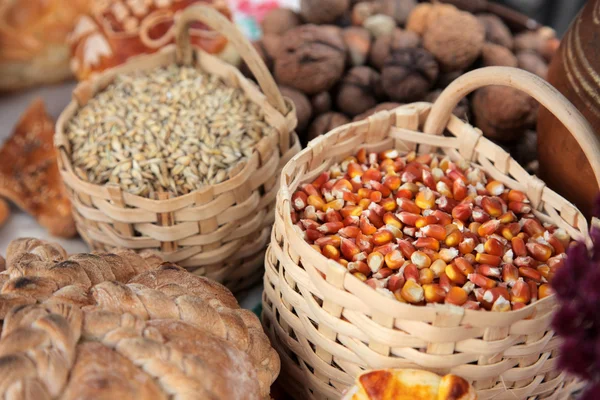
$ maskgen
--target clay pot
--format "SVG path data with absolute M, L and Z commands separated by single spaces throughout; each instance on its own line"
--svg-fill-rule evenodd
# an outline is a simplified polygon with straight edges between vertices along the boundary
M 590 0 L 573 21 L 558 50 L 549 68 L 547 80 L 572 102 L 588 120 L 596 132 L 600 137 L 600 99 L 597 78 L 600 73 L 600 54 L 598 50 L 597 36 L 600 31 L 600 23 L 597 18 L 600 13 L 600 0 Z M 537 127 L 538 133 L 538 153 L 540 168 L 539 173 L 541 178 L 551 187 L 577 206 L 587 217 L 591 216 L 593 202 L 598 192 L 598 187 L 590 166 L 579 145 L 562 124 L 547 110 L 540 108 Z

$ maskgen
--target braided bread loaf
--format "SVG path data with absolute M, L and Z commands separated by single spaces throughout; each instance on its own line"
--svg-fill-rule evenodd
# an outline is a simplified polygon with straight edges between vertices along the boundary
M 7 251 L 6 270 L 0 273 L 4 282 L 0 291 L 0 311 L 3 322 L 0 344 L 0 391 L 6 399 L 92 399 L 138 398 L 143 399 L 268 399 L 271 384 L 279 373 L 279 359 L 262 330 L 259 320 L 252 312 L 240 308 L 235 298 L 225 287 L 206 278 L 190 274 L 174 264 L 164 263 L 154 254 L 125 251 L 67 256 L 60 246 L 33 239 L 21 239 L 11 243 Z

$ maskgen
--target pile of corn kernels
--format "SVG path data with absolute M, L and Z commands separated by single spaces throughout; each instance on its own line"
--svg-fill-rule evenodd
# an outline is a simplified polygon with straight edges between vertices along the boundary
M 455 163 L 438 155 L 410 153 L 402 156 L 395 149 L 379 153 L 368 153 L 362 148 L 355 157 L 349 157 L 295 192 L 292 197 L 292 221 L 301 235 L 315 250 L 345 266 L 353 275 L 383 294 L 411 304 L 444 303 L 477 310 L 507 311 L 519 309 L 553 293 L 550 284 L 554 272 L 564 264 L 565 250 L 571 239 L 565 231 L 553 225 L 542 223 L 534 215 L 529 201 L 523 192 L 506 188 L 501 182 L 488 179 L 482 170 L 466 162 Z

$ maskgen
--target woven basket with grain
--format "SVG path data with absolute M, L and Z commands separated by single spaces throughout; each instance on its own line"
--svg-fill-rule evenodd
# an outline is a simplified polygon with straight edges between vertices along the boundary
M 58 119 L 54 146 L 59 150 L 59 167 L 72 201 L 78 230 L 89 245 L 98 250 L 116 247 L 160 250 L 165 259 L 225 284 L 234 291 L 247 287 L 260 279 L 264 254 L 273 220 L 273 212 L 280 168 L 300 149 L 298 140 L 294 131 L 296 120 L 294 108 L 283 99 L 266 67 L 252 46 L 234 26 L 214 9 L 204 6 L 193 6 L 183 12 L 177 23 L 177 45 L 167 47 L 155 54 L 136 57 L 122 66 L 102 73 L 94 80 L 81 83 L 74 91 L 73 100 Z M 176 63 L 193 67 L 219 77 L 228 85 L 240 88 L 251 101 L 259 105 L 264 113 L 266 123 L 275 128 L 275 134 L 265 136 L 257 144 L 250 158 L 232 173 L 229 179 L 177 197 L 165 193 L 151 199 L 131 194 L 114 185 L 97 185 L 82 180 L 74 172 L 69 141 L 65 133 L 66 123 L 96 94 L 108 86 L 118 74 L 150 70 Z M 264 94 L 234 67 L 190 45 L 188 28 L 194 21 L 200 21 L 227 37 L 253 72 Z
M 450 114 L 460 98 L 486 84 L 511 86 L 529 93 L 554 114 L 567 126 L 580 143 L 600 180 L 600 144 L 579 112 L 561 95 L 544 81 L 524 71 L 503 67 L 492 67 L 471 72 L 459 78 L 446 89 L 435 104 L 417 103 L 378 113 L 366 120 L 342 126 L 311 142 L 307 148 L 295 156 L 283 169 L 273 232 L 265 263 L 263 320 L 282 359 L 282 374 L 295 398 L 337 399 L 363 370 L 386 368 L 421 368 L 440 374 L 457 374 L 472 383 L 481 399 L 564 399 L 581 385 L 556 369 L 559 342 L 549 326 L 557 303 L 554 294 L 517 311 L 503 312 L 477 311 L 449 305 L 413 306 L 382 295 L 352 275 L 340 264 L 326 258 L 312 248 L 294 228 L 291 218 L 291 196 L 302 182 L 310 182 L 333 165 L 362 148 L 377 152 L 394 148 L 406 153 L 416 149 L 417 153 L 438 152 L 454 160 L 465 159 L 478 166 L 507 187 L 524 191 L 528 196 L 538 218 L 564 229 L 575 239 L 588 239 L 588 225 L 582 214 L 570 203 L 545 186 L 543 182 L 530 175 L 503 150 L 483 137 L 479 130 Z M 447 136 L 439 136 L 446 129 Z

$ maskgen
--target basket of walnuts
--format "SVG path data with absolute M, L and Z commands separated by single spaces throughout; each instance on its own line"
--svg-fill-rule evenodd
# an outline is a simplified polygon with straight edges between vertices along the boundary
M 263 320 L 282 359 L 282 375 L 288 377 L 290 392 L 299 398 L 337 398 L 363 370 L 387 368 L 425 369 L 441 375 L 456 374 L 472 384 L 480 399 L 545 398 L 561 398 L 580 386 L 555 367 L 559 341 L 549 326 L 556 307 L 552 278 L 565 261 L 565 250 L 573 240 L 589 240 L 587 220 L 575 207 L 525 171 L 508 153 L 482 136 L 481 131 L 451 114 L 454 107 L 465 94 L 488 85 L 501 85 L 525 91 L 558 117 L 580 142 L 600 181 L 600 145 L 586 120 L 562 95 L 540 78 L 525 71 L 507 67 L 489 67 L 467 73 L 448 86 L 435 103 L 412 103 L 338 128 L 312 141 L 283 168 L 275 222 L 265 263 Z
M 292 105 L 284 100 L 268 71 L 250 44 L 230 21 L 213 8 L 200 4 L 184 9 L 176 22 L 176 46 L 168 46 L 156 53 L 132 58 L 122 66 L 102 72 L 93 79 L 82 83 L 74 90 L 73 100 L 58 119 L 55 142 L 59 155 L 59 168 L 72 202 L 78 232 L 96 250 L 116 247 L 159 250 L 165 259 L 225 284 L 234 291 L 253 284 L 259 277 L 271 225 L 280 168 L 300 149 L 295 132 L 296 117 Z M 228 38 L 253 71 L 262 91 L 232 66 L 190 44 L 188 28 L 197 22 L 201 22 Z

